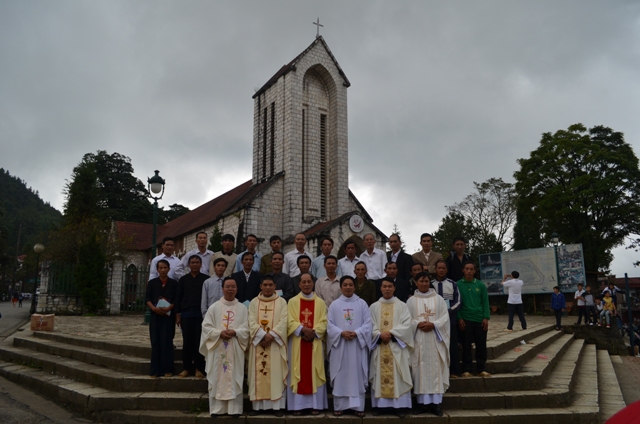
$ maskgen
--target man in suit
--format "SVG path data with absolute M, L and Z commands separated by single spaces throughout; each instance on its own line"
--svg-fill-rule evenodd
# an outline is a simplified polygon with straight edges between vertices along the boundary
M 414 253 L 412 256 L 414 262 L 422 264 L 428 266 L 428 271 L 431 275 L 435 275 L 435 265 L 438 260 L 443 258 L 441 254 L 437 252 L 432 251 L 433 241 L 432 235 L 428 233 L 423 233 L 420 237 L 420 243 L 422 247 L 422 251 Z
M 395 233 L 390 235 L 389 240 L 389 244 L 391 251 L 386 253 L 387 257 L 387 263 L 391 262 L 395 262 L 397 266 L 397 277 L 406 282 L 411 278 L 411 266 L 413 265 L 414 261 L 412 257 L 401 249 L 402 242 L 399 234 Z M 395 297 L 398 297 L 397 292 Z
M 244 268 L 240 271 L 232 274 L 231 277 L 237 284 L 237 292 L 236 297 L 240 303 L 244 303 L 246 301 L 250 301 L 254 298 L 257 297 L 260 292 L 260 284 L 263 276 L 260 273 L 253 270 L 254 262 L 255 261 L 254 254 L 250 252 L 244 252 L 241 256 L 241 263 Z

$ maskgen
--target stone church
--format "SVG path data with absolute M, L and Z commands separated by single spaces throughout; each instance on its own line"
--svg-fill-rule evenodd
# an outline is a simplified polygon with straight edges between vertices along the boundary
M 309 240 L 307 251 L 318 254 L 320 240 L 327 235 L 335 240 L 334 254 L 343 255 L 342 246 L 348 239 L 355 239 L 360 251 L 364 249 L 362 236 L 373 232 L 380 248 L 384 248 L 387 238 L 372 222 L 373 220 L 348 187 L 348 145 L 347 90 L 351 84 L 322 36 L 318 36 L 306 49 L 279 70 L 254 94 L 253 149 L 253 166 L 252 179 L 166 224 L 158 227 L 158 246 L 165 235 L 176 238 L 176 253 L 179 257 L 195 247 L 195 233 L 204 231 L 211 236 L 216 225 L 222 233 L 230 233 L 236 237 L 237 251 L 245 250 L 241 240 L 248 234 L 255 234 L 260 242 L 258 250 L 267 254 L 270 250 L 268 242 L 270 235 L 282 236 L 285 253 L 293 249 L 293 238 L 297 232 L 304 232 Z M 116 221 L 115 227 L 120 237 L 130 237 L 140 255 L 131 255 L 131 262 L 139 266 L 147 266 L 150 256 L 151 225 Z

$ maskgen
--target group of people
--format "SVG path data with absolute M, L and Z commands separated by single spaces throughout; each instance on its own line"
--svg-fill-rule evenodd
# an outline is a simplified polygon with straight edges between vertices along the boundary
M 349 410 L 364 417 L 365 393 L 370 390 L 374 415 L 388 409 L 403 417 L 412 407 L 412 391 L 418 405 L 417 413 L 428 412 L 442 417 L 441 403 L 451 378 L 471 377 L 473 372 L 472 344 L 475 344 L 475 374 L 482 377 L 492 376 L 485 370 L 489 307 L 486 285 L 475 278 L 477 266 L 465 252 L 465 240 L 458 236 L 447 260 L 431 250 L 432 238 L 430 234 L 421 235 L 422 251 L 411 256 L 402 251 L 400 236 L 394 233 L 390 238 L 391 253 L 376 249 L 374 235 L 364 236 L 365 251 L 357 258 L 355 242 L 344 244 L 345 256 L 339 260 L 332 253 L 334 241 L 326 236 L 321 242 L 321 255 L 315 258 L 305 250 L 306 238 L 302 233 L 295 235 L 295 249 L 285 254 L 281 253 L 282 241 L 277 235 L 270 238 L 271 252 L 263 256 L 256 251 L 257 237 L 248 234 L 244 241 L 246 251 L 236 255 L 234 251 L 235 239 L 229 233 L 222 237 L 222 251 L 214 253 L 206 249 L 207 235 L 203 232 L 196 235 L 197 249 L 188 252 L 181 261 L 173 255 L 173 239 L 163 239 L 163 253 L 152 260 L 152 272 L 147 288 L 145 303 L 153 313 L 150 325 L 152 352 L 150 373 L 152 377 L 171 377 L 174 373 L 173 341 L 176 324 L 181 328 L 183 341 L 183 369 L 177 377 L 207 378 L 209 384 L 210 414 L 240 415 L 243 411 L 243 382 L 246 374 L 253 413 L 271 409 L 277 417 L 286 410 L 298 415 L 305 413 L 317 414 L 327 408 L 327 389 L 332 391 L 334 415 L 339 416 Z M 459 336 L 463 349 L 461 369 L 458 344 Z
M 578 320 L 575 325 L 581 325 L 583 316 L 585 321 L 585 325 L 593 325 L 610 327 L 612 317 L 617 320 L 617 294 L 620 290 L 612 283 L 608 284 L 599 296 L 593 294 L 588 284 L 585 289 L 583 284 L 578 284 L 578 289 L 575 293 L 574 298 L 576 300 L 578 311 Z M 560 311 L 566 307 L 564 300 L 564 295 L 560 294 L 563 297 L 557 301 L 556 307 L 553 307 L 557 317 L 559 315 L 556 308 L 561 306 Z M 557 325 L 559 327 L 559 320 Z

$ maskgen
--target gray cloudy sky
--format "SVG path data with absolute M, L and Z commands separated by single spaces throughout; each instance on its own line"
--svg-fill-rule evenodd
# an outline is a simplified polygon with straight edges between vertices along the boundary
M 0 166 L 27 181 L 45 200 L 62 210 L 64 183 L 83 154 L 101 149 L 130 156 L 137 176 L 144 181 L 158 168 L 167 181 L 163 206 L 177 202 L 193 208 L 250 178 L 251 167 L 253 92 L 314 40 L 316 27 L 310 23 L 320 16 L 321 32 L 352 84 L 349 91 L 350 187 L 385 233 L 397 222 L 411 252 L 418 248 L 419 233 L 436 229 L 448 206 L 470 193 L 474 182 L 497 176 L 512 182 L 517 160 L 536 148 L 541 134 L 581 122 L 588 127 L 603 124 L 623 133 L 639 154 L 640 141 L 640 3 L 633 1 L 314 1 L 0 1 Z M 622 248 L 615 251 L 614 272 L 640 275 L 630 264 L 638 255 Z

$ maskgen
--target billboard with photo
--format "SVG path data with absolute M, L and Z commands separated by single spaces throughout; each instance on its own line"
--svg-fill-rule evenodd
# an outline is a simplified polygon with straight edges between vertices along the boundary
M 507 294 L 506 290 L 500 284 L 505 274 L 517 271 L 521 274 L 519 278 L 525 283 L 522 292 L 526 294 L 551 293 L 557 284 L 562 292 L 575 292 L 578 283 L 585 284 L 586 280 L 582 248 L 582 244 L 558 245 L 556 257 L 556 249 L 552 247 L 495 253 L 481 254 L 479 258 L 480 272 L 480 279 L 486 284 L 489 295 Z

